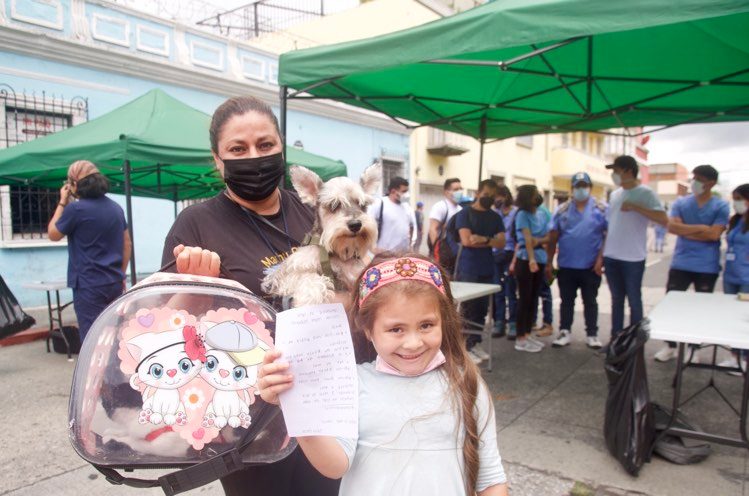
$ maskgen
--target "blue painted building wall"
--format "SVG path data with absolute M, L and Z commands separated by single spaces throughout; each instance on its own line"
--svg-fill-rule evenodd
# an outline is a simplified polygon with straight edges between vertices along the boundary
M 156 81 L 5 51 L 0 45 L 0 84 L 7 84 L 18 93 L 61 96 L 67 99 L 80 96 L 88 99 L 89 119 L 94 119 L 138 97 L 152 89 L 159 88 L 188 104 L 209 114 L 228 96 L 209 91 L 211 79 L 207 79 L 207 91 L 202 91 Z M 408 158 L 408 135 L 400 134 L 290 109 L 287 126 L 287 143 L 302 142 L 306 151 L 342 160 L 348 165 L 350 177 L 358 177 L 363 169 L 386 151 Z M 23 306 L 38 306 L 46 303 L 44 294 L 23 288 L 22 284 L 29 281 L 65 279 L 68 251 L 64 246 L 52 245 L 38 248 L 0 248 L 0 273 Z M 168 201 L 136 198 L 133 203 L 133 223 L 137 272 L 152 272 L 160 267 L 163 240 L 174 219 L 174 205 Z M 169 34 L 169 40 L 163 40 L 168 47 L 168 55 L 145 54 L 149 58 L 168 64 L 177 64 L 172 27 L 107 8 L 97 3 L 93 5 L 86 3 L 86 16 L 91 22 L 93 14 L 99 14 L 97 33 L 112 39 L 128 37 L 130 44 L 116 49 L 133 54 L 137 36 L 136 24 Z M 272 80 L 275 61 L 271 56 L 240 47 L 238 52 L 244 74 L 253 79 L 263 77 L 266 84 Z M 199 34 L 186 33 L 185 42 L 196 41 L 206 47 L 207 52 L 191 51 L 191 63 L 208 62 L 211 55 L 222 53 L 223 64 L 217 72 L 228 70 L 225 48 L 220 41 L 203 39 Z M 15 0 L 16 7 L 24 6 L 24 12 L 55 20 L 44 2 Z M 63 21 L 58 36 L 72 36 L 72 26 L 66 11 L 70 5 L 68 0 L 63 0 L 58 4 L 63 10 Z M 114 199 L 124 207 L 124 198 L 113 194 Z M 15 19 L 13 27 L 24 29 L 23 23 Z M 11 18 L 9 0 L 6 4 L 6 18 Z M 113 45 L 93 38 L 92 44 Z M 118 52 L 112 49 L 111 56 L 118 57 Z M 105 15 L 110 21 L 100 21 Z M 261 67 L 262 71 L 252 72 Z

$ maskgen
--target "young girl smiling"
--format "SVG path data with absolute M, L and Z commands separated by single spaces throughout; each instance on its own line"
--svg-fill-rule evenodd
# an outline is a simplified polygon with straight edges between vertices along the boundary
M 340 495 L 431 495 L 437 494 L 495 496 L 507 495 L 506 479 L 497 444 L 495 416 L 490 394 L 475 365 L 468 359 L 463 343 L 460 318 L 456 311 L 444 273 L 429 260 L 414 254 L 400 257 L 385 255 L 377 256 L 361 275 L 351 317 L 354 328 L 362 330 L 377 352 L 375 361 L 358 365 L 359 385 L 359 432 L 357 440 L 320 436 L 299 437 L 298 441 L 308 459 L 321 474 L 331 478 L 342 478 Z M 293 379 L 278 351 L 268 352 L 257 383 L 264 401 L 278 404 L 278 394 L 293 387 Z

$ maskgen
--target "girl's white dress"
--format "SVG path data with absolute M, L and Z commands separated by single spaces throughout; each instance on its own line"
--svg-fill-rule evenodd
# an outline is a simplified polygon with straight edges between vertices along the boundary
M 394 495 L 423 496 L 447 495 L 454 496 L 465 494 L 463 479 L 462 435 L 456 436 L 458 416 L 450 399 L 448 384 L 441 367 L 417 377 L 402 377 L 378 372 L 372 362 L 358 365 L 359 387 L 359 439 L 337 439 L 349 458 L 349 470 L 342 479 L 339 495 L 374 496 Z M 480 491 L 490 486 L 506 482 L 497 443 L 495 416 L 485 384 L 481 380 L 475 409 L 481 439 L 479 447 L 480 465 L 476 491 Z

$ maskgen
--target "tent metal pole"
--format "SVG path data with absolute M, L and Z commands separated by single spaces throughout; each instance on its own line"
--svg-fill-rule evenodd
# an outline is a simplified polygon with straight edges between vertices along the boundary
M 481 120 L 480 129 L 480 149 L 479 164 L 478 179 L 480 183 L 482 179 L 484 154 L 484 146 L 486 139 L 486 115 L 483 115 Z
M 135 251 L 135 247 L 133 227 L 132 202 L 131 179 L 131 165 L 129 160 L 124 160 L 124 167 L 125 190 L 126 202 L 126 213 L 132 248 L 131 250 L 130 265 L 131 277 L 130 275 L 131 285 L 135 285 L 137 281 L 136 270 Z
M 173 199 L 174 215 L 174 219 L 176 220 L 178 213 L 178 189 L 177 185 L 173 185 Z
M 287 109 L 288 87 L 284 85 L 280 87 L 280 127 L 282 146 L 282 150 L 285 158 L 286 153 L 287 133 Z M 284 190 L 285 186 L 285 173 L 283 178 L 281 179 L 279 187 Z

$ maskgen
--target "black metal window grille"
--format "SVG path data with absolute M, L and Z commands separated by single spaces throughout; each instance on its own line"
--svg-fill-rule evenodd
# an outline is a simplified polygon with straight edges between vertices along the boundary
M 4 117 L 0 123 L 0 148 L 7 148 L 72 127 L 75 121 L 84 122 L 88 120 L 88 100 L 79 96 L 69 100 L 42 92 L 41 95 L 17 93 L 8 85 L 0 84 L 0 105 L 3 110 Z M 26 185 L 11 185 L 4 188 L 0 197 L 0 232 L 14 240 L 25 240 L 46 239 L 47 227 L 59 200 L 59 188 L 42 188 Z

